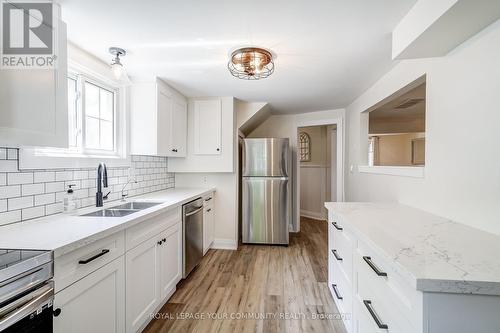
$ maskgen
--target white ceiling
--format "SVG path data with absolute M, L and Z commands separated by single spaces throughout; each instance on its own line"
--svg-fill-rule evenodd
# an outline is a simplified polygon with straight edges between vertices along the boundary
M 68 39 L 107 62 L 112 58 L 106 50 L 111 46 L 120 46 L 129 52 L 123 61 L 132 80 L 159 76 L 187 96 L 234 96 L 243 100 L 269 102 L 275 113 L 295 113 L 344 107 L 369 87 L 391 67 L 391 31 L 417 0 L 255 0 L 251 1 L 233 0 L 142 0 L 61 0 L 64 21 L 68 24 Z M 250 82 L 233 78 L 227 70 L 228 55 L 235 47 L 254 45 L 271 49 L 277 55 L 275 73 L 268 79 Z

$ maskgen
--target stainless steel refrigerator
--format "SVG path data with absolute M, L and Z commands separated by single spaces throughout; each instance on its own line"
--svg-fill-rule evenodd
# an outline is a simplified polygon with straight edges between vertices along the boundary
M 261 138 L 257 139 L 244 139 L 242 154 L 242 243 L 275 244 L 287 245 L 289 241 L 289 225 L 291 218 L 291 177 L 289 139 L 273 138 Z

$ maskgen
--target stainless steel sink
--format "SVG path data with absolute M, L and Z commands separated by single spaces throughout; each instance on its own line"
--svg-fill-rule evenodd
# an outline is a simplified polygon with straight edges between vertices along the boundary
M 80 216 L 95 217 L 122 217 L 139 211 L 145 209 L 161 204 L 162 203 L 156 202 L 128 202 L 123 204 L 104 209 L 89 213 L 80 215 Z
M 123 209 L 102 209 L 104 210 L 100 210 L 93 212 L 81 215 L 81 216 L 85 216 L 92 217 L 90 216 L 97 217 L 122 217 L 136 212 L 139 210 Z
M 119 205 L 111 207 L 110 209 L 124 209 L 141 210 L 146 209 L 160 204 L 162 203 L 154 202 L 142 202 L 136 201 L 138 202 L 129 202 Z

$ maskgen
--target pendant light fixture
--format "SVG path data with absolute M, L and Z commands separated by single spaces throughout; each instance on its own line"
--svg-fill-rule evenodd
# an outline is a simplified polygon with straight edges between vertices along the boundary
M 272 52 L 261 48 L 253 47 L 246 47 L 235 50 L 231 55 L 228 65 L 229 72 L 237 78 L 247 80 L 257 80 L 269 77 L 274 71 L 274 64 Z
M 109 51 L 114 57 L 112 60 L 111 64 L 110 64 L 113 75 L 117 80 L 123 83 L 127 83 L 129 82 L 128 77 L 124 68 L 123 65 L 120 60 L 120 56 L 124 56 L 126 55 L 126 51 L 124 49 L 116 47 L 111 47 L 110 46 Z

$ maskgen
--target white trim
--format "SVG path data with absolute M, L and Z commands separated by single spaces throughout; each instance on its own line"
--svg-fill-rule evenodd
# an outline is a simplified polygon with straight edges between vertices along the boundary
M 300 127 L 328 125 L 336 125 L 337 135 L 337 171 L 336 169 L 337 176 L 336 189 L 337 197 L 336 201 L 340 202 L 344 201 L 344 166 L 345 154 L 344 143 L 345 139 L 344 132 L 344 121 L 343 116 L 339 116 L 336 118 L 330 118 L 314 120 L 297 121 L 295 125 L 295 140 L 297 140 L 297 133 Z M 295 199 L 296 219 L 295 223 L 296 227 L 294 232 L 300 232 L 300 217 L 301 213 L 300 208 L 300 158 L 297 152 L 296 161 L 297 168 L 296 183 L 296 197 Z
M 236 241 L 232 239 L 219 239 L 215 238 L 213 242 L 211 248 L 214 249 L 233 250 L 237 250 L 238 246 L 237 241 Z
M 379 174 L 397 176 L 409 177 L 418 178 L 424 178 L 425 167 L 413 166 L 358 166 L 358 170 L 360 173 L 364 173 Z
M 327 220 L 326 216 L 323 214 L 316 212 L 304 210 L 301 209 L 300 212 L 300 216 L 316 220 Z

